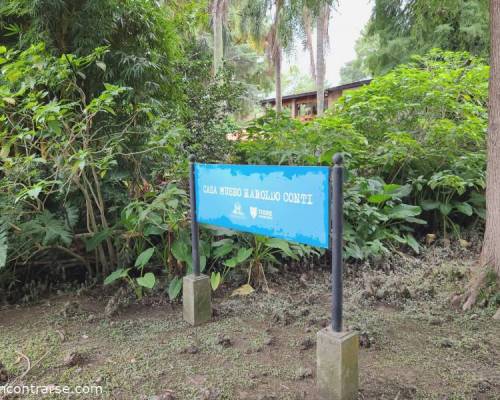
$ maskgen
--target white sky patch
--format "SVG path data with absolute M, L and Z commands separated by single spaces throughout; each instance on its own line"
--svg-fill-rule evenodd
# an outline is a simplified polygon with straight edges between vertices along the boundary
M 330 45 L 327 50 L 326 63 L 326 79 L 329 85 L 337 85 L 340 80 L 340 69 L 345 63 L 354 59 L 356 55 L 354 48 L 356 40 L 359 38 L 361 31 L 368 21 L 372 10 L 372 4 L 371 0 L 340 0 L 337 9 L 331 14 L 329 29 Z M 298 43 L 295 51 L 285 59 L 283 71 L 286 73 L 292 65 L 297 65 L 301 71 L 310 72 L 309 61 L 309 55 L 302 48 L 302 44 Z

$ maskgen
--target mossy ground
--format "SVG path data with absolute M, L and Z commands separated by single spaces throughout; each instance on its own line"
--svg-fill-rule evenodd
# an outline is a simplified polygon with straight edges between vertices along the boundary
M 171 392 L 179 399 L 316 399 L 315 378 L 315 346 L 307 346 L 306 338 L 315 341 L 315 334 L 329 319 L 328 273 L 316 270 L 299 275 L 290 273 L 271 280 L 272 293 L 257 292 L 245 298 L 236 298 L 220 294 L 213 300 L 218 313 L 212 322 L 194 329 L 183 322 L 181 306 L 168 304 L 155 307 L 137 304 L 130 306 L 116 318 L 104 318 L 105 296 L 61 296 L 27 307 L 0 310 L 0 360 L 11 374 L 20 376 L 27 366 L 16 351 L 26 354 L 33 363 L 45 356 L 21 381 L 26 384 L 49 385 L 102 385 L 104 399 L 145 399 Z M 360 399 L 500 399 L 500 323 L 491 319 L 494 309 L 481 309 L 466 313 L 450 308 L 448 299 L 451 292 L 463 286 L 464 261 L 456 262 L 449 261 L 432 266 L 424 266 L 394 273 L 385 273 L 383 300 L 368 297 L 364 291 L 366 277 L 353 273 L 346 278 L 345 325 L 360 330 L 369 346 L 360 350 Z M 397 297 L 403 291 L 395 290 L 393 298 L 387 281 L 396 276 L 409 284 L 411 296 Z M 69 367 L 63 362 L 67 352 L 77 352 L 85 356 L 84 364 Z M 82 311 L 71 317 L 64 316 L 61 310 L 68 300 L 79 302 Z M 230 337 L 231 346 L 217 344 L 220 334 Z M 314 374 L 310 377 L 299 377 L 307 368 Z M 198 352 L 183 351 L 194 345 Z

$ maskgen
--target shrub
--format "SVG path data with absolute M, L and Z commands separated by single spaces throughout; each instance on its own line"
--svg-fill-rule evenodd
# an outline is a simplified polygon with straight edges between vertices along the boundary
M 371 84 L 347 93 L 325 116 L 305 124 L 271 112 L 247 126 L 248 138 L 237 145 L 236 158 L 237 162 L 260 163 L 330 165 L 333 154 L 340 152 L 344 153 L 347 170 L 346 195 L 346 250 L 349 257 L 360 259 L 382 253 L 394 246 L 404 244 L 418 252 L 419 246 L 412 232 L 440 232 L 445 237 L 449 234 L 461 236 L 461 228 L 484 219 L 485 157 L 485 136 L 487 125 L 487 94 L 489 69 L 481 60 L 466 53 L 457 53 L 434 50 L 424 57 L 415 57 L 410 64 L 401 66 L 386 75 L 374 79 Z

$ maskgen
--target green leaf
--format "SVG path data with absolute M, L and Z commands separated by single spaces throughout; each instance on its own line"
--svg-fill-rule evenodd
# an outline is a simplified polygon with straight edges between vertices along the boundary
M 441 203 L 440 202 L 439 208 L 440 212 L 445 216 L 449 215 L 453 208 L 451 204 Z
M 59 122 L 55 120 L 51 120 L 47 122 L 47 124 L 51 131 L 55 133 L 57 135 L 61 134 L 62 130 L 61 126 Z
M 384 193 L 387 194 L 391 194 L 392 198 L 396 198 L 400 199 L 407 196 L 411 194 L 412 189 L 411 185 L 407 184 L 402 186 L 397 184 L 386 184 L 388 185 L 384 185 Z
M 230 241 L 228 242 L 227 242 L 214 249 L 213 254 L 216 259 L 217 258 L 221 258 L 232 252 L 234 245 L 232 241 L 228 239 L 225 239 Z
M 241 264 L 249 258 L 253 252 L 253 248 L 240 248 L 235 256 L 225 261 L 223 264 L 230 268 L 233 268 Z
M 191 258 L 190 246 L 184 241 L 180 239 L 177 239 L 173 244 L 171 250 L 171 251 L 173 255 L 178 261 L 183 262 L 188 262 Z
M 438 208 L 439 208 L 440 204 L 442 204 L 438 201 L 434 200 L 424 200 L 420 202 L 422 209 L 426 211 L 434 210 Z
M 73 234 L 68 228 L 65 222 L 57 217 L 47 210 L 44 211 L 31 220 L 24 224 L 24 234 L 38 238 L 44 246 L 62 243 L 68 247 L 72 242 Z
M 405 219 L 409 217 L 413 217 L 417 216 L 421 213 L 421 209 L 419 206 L 415 206 L 404 204 L 400 204 L 394 207 L 384 207 L 383 211 L 389 218 L 394 219 Z
M 420 250 L 420 246 L 419 244 L 413 236 L 414 235 L 408 234 L 406 236 L 406 243 L 418 254 Z
M 224 262 L 223 264 L 230 268 L 233 268 L 237 266 L 238 264 L 238 262 L 236 256 L 225 261 Z
M 73 205 L 67 204 L 64 207 L 66 216 L 65 216 L 67 226 L 72 229 L 75 228 L 79 220 L 79 208 Z
M 174 277 L 171 281 L 168 288 L 168 293 L 170 300 L 175 300 L 179 295 L 182 289 L 183 283 L 182 279 L 178 277 Z
M 271 239 L 266 240 L 265 244 L 267 247 L 279 249 L 288 256 L 294 259 L 297 259 L 297 257 L 292 251 L 289 246 L 288 242 L 284 241 L 285 240 L 275 238 L 271 238 Z
M 105 72 L 106 70 L 106 64 L 104 62 L 100 61 L 96 61 L 96 63 L 97 67 L 98 67 L 103 71 Z
M 240 248 L 237 253 L 236 257 L 238 264 L 241 264 L 242 263 L 250 257 L 253 252 L 253 249 L 251 248 Z
M 419 218 L 411 217 L 409 217 L 404 220 L 410 223 L 414 223 L 417 224 L 426 225 L 427 223 L 427 221 Z
M 319 160 L 322 163 L 331 164 L 333 155 L 338 152 L 339 149 L 335 148 L 331 149 L 330 149 L 322 153 Z
M 156 282 L 156 279 L 154 274 L 150 272 L 148 272 L 142 277 L 138 277 L 137 279 L 137 283 L 141 286 L 146 288 L 151 289 L 153 288 Z
M 378 204 L 392 199 L 392 195 L 384 194 L 376 194 L 369 196 L 367 200 L 368 202 Z
M 141 253 L 137 258 L 135 263 L 135 267 L 143 268 L 149 261 L 153 255 L 156 248 L 152 247 L 151 247 Z
M 473 209 L 471 205 L 465 202 L 461 203 L 455 203 L 454 205 L 455 209 L 461 213 L 468 216 L 472 216 L 473 212 Z
M 219 286 L 221 282 L 221 276 L 220 272 L 212 272 L 210 280 L 212 289 L 215 291 Z
M 95 250 L 98 246 L 101 243 L 105 240 L 110 236 L 112 232 L 110 228 L 107 228 L 103 230 L 94 235 L 89 239 L 85 241 L 86 251 L 89 252 Z
M 119 279 L 124 278 L 128 276 L 128 271 L 131 269 L 118 269 L 112 273 L 107 277 L 106 277 L 104 281 L 104 285 L 108 285 L 114 282 Z
M 223 239 L 211 243 L 212 247 L 218 247 L 222 246 L 226 244 L 231 244 L 234 242 L 230 239 Z
M 383 184 L 383 189 L 384 193 L 392 193 L 401 188 L 401 185 L 397 184 L 385 184 L 384 186 Z

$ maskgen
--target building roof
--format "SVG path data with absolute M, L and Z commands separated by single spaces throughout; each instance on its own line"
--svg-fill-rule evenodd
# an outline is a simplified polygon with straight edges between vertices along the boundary
M 366 79 L 364 80 L 358 81 L 337 86 L 332 87 L 325 89 L 325 94 L 326 96 L 329 92 L 333 92 L 346 90 L 359 87 L 370 83 L 372 79 Z M 282 101 L 288 100 L 316 96 L 317 92 L 315 91 L 305 92 L 296 94 L 288 95 L 282 97 Z M 276 102 L 274 96 L 273 98 L 264 99 L 260 102 L 262 106 L 263 105 Z

